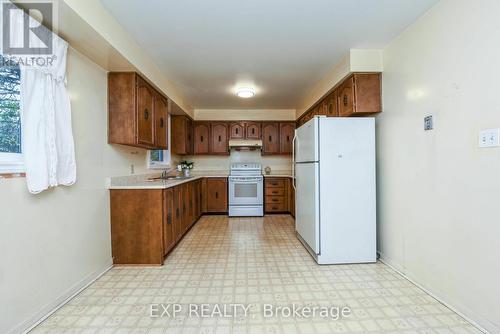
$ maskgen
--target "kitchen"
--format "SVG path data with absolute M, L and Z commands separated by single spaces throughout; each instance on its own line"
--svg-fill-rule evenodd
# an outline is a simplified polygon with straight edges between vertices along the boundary
M 2 208 L 0 243 L 0 333 L 194 332 L 205 333 L 331 333 L 335 332 L 412 333 L 498 333 L 498 285 L 496 203 L 500 188 L 497 175 L 500 164 L 495 72 L 499 71 L 500 48 L 489 36 L 498 30 L 498 2 L 482 0 L 480 6 L 465 0 L 358 1 L 270 2 L 169 2 L 114 0 L 58 0 L 32 10 L 28 2 L 4 5 L 13 23 L 44 18 L 39 30 L 52 38 L 56 63 L 31 68 L 8 42 L 23 44 L 21 30 L 14 30 L 3 45 L 0 91 L 0 201 Z

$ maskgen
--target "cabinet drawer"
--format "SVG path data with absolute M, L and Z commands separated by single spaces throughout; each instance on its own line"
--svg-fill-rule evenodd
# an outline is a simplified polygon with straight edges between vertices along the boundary
M 282 212 L 286 211 L 286 204 L 284 203 L 279 203 L 275 204 L 266 204 L 266 211 L 269 212 Z
M 267 179 L 265 180 L 265 184 L 266 188 L 284 188 L 285 184 L 285 180 L 284 179 L 270 178 L 272 179 Z
M 285 197 L 283 196 L 266 196 L 265 200 L 267 205 L 274 204 L 281 204 L 285 203 Z
M 284 196 L 285 194 L 285 189 L 283 188 L 268 188 L 266 187 L 265 191 L 265 195 L 268 196 Z

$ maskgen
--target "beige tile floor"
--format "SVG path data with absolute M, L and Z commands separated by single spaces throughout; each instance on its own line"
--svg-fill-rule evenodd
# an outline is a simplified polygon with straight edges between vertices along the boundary
M 85 290 L 32 331 L 38 333 L 287 333 L 481 333 L 469 323 L 383 264 L 318 266 L 295 237 L 293 221 L 288 215 L 261 218 L 229 218 L 222 216 L 206 216 L 201 219 L 167 258 L 164 267 L 148 268 L 114 268 Z M 337 320 L 323 317 L 265 317 L 263 313 L 264 304 L 276 306 L 325 306 L 350 307 L 351 315 Z M 205 318 L 188 314 L 189 303 L 197 304 L 208 303 L 211 311 L 214 307 L 238 303 L 251 306 L 246 317 L 241 310 L 233 316 Z M 182 303 L 182 313 L 176 316 L 150 317 L 150 306 L 159 302 L 164 306 Z

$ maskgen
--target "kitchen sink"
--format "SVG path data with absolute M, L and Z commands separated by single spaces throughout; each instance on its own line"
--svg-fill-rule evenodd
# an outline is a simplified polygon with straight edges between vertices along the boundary
M 183 180 L 192 178 L 190 175 L 189 177 L 183 176 L 160 176 L 158 177 L 152 178 L 148 178 L 148 181 L 152 181 L 167 180 Z

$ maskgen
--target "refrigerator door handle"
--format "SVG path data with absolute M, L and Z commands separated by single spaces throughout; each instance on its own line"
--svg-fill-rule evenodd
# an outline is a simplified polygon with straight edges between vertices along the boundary
M 295 173 L 295 142 L 297 138 L 297 135 L 295 131 L 295 133 L 292 142 L 292 185 L 294 189 L 295 190 L 296 190 Z

